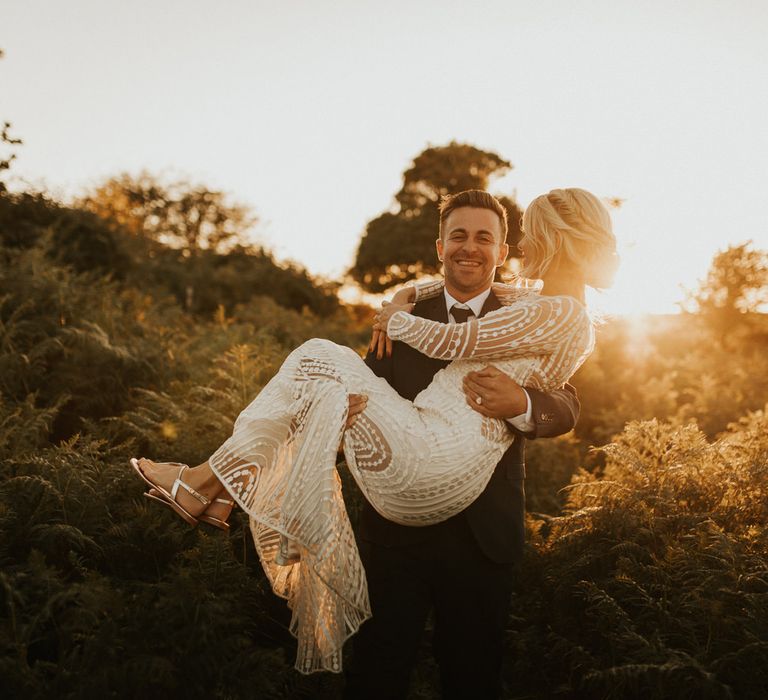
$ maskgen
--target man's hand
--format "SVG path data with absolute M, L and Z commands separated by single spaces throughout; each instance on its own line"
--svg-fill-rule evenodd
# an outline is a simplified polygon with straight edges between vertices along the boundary
M 358 416 L 364 411 L 367 406 L 368 397 L 366 395 L 354 394 L 348 394 L 348 405 L 349 407 L 348 414 L 345 426 L 345 430 L 351 427 L 355 422 Z
M 485 416 L 493 418 L 508 419 L 525 413 L 527 409 L 527 398 L 521 386 L 506 374 L 493 366 L 487 366 L 478 372 L 470 372 L 464 377 L 463 386 L 466 400 L 470 407 Z
M 367 406 L 368 397 L 366 395 L 354 394 L 348 394 L 348 413 L 344 429 L 345 431 L 354 425 L 359 415 L 364 411 Z M 341 452 L 343 448 L 343 443 L 344 435 L 342 432 L 342 437 L 339 445 L 336 452 Z

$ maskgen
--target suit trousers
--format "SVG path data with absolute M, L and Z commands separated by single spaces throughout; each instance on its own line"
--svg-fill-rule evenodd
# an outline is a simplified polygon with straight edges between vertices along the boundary
M 498 698 L 501 692 L 501 672 L 504 632 L 509 610 L 514 564 L 494 562 L 483 554 L 463 513 L 433 527 L 427 539 L 393 547 L 366 540 L 359 545 L 367 577 L 373 616 L 362 626 L 353 640 L 353 655 L 347 672 L 345 700 L 399 699 L 407 697 L 411 671 L 416 661 L 428 615 L 434 609 L 434 653 L 440 669 L 442 697 L 451 700 Z

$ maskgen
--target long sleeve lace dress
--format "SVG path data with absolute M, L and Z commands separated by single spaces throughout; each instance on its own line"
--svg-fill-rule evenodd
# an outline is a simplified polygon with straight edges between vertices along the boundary
M 503 308 L 463 324 L 443 324 L 399 311 L 389 319 L 387 334 L 429 356 L 451 361 L 412 402 L 401 398 L 385 380 L 376 376 L 354 351 L 326 340 L 312 339 L 291 353 L 275 376 L 237 418 L 232 436 L 210 457 L 209 464 L 237 503 L 248 513 L 255 546 L 275 593 L 286 598 L 292 610 L 291 632 L 298 638 L 297 669 L 305 673 L 321 670 L 341 671 L 341 645 L 370 615 L 365 576 L 347 514 L 335 465 L 337 448 L 343 435 L 344 454 L 351 473 L 370 504 L 385 518 L 404 525 L 422 526 L 440 522 L 463 510 L 483 491 L 499 459 L 510 445 L 513 437 L 504 421 L 485 417 L 467 406 L 461 385 L 465 374 L 491 363 L 522 385 L 547 391 L 563 385 L 590 353 L 594 343 L 593 325 L 585 308 L 568 296 L 541 296 L 502 285 L 493 286 Z M 368 406 L 348 431 L 344 432 L 349 393 L 367 394 Z M 443 293 L 440 285 L 417 287 L 418 298 Z

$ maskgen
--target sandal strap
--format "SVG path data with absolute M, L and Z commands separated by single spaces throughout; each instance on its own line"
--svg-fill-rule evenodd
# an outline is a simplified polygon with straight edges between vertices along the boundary
M 174 483 L 171 491 L 171 495 L 174 500 L 177 500 L 177 495 L 179 487 L 183 487 L 190 495 L 194 497 L 204 505 L 209 505 L 211 501 L 206 497 L 198 492 L 193 488 L 181 480 L 181 477 L 184 471 L 189 466 L 185 465 L 180 465 L 179 473 Z
M 187 464 L 175 462 L 152 462 L 156 465 L 160 466 L 164 466 L 183 467 L 188 468 Z M 146 458 L 140 458 L 146 461 L 153 461 Z

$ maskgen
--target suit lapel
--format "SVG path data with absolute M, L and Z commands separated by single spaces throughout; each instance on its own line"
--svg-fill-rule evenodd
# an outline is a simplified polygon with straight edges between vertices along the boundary
M 444 296 L 442 293 L 437 296 L 418 303 L 414 309 L 414 314 L 430 320 L 437 321 L 443 323 L 448 323 L 449 319 Z

